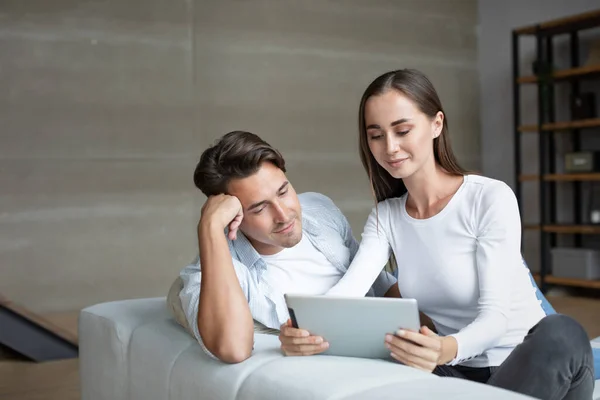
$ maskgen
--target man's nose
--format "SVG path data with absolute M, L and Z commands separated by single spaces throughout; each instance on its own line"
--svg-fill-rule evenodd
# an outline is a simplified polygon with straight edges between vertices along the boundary
M 280 202 L 276 202 L 274 205 L 274 219 L 278 222 L 286 222 L 287 220 L 287 215 L 285 209 Z

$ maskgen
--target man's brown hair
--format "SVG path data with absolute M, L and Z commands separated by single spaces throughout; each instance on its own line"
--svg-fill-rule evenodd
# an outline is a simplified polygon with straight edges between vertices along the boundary
M 270 162 L 285 173 L 285 162 L 280 152 L 258 136 L 252 133 L 244 131 L 233 131 L 226 134 L 213 145 L 204 151 L 194 171 L 194 180 L 195 186 L 208 196 L 226 193 L 227 184 L 233 179 L 241 179 L 252 175 L 257 172 L 263 162 Z

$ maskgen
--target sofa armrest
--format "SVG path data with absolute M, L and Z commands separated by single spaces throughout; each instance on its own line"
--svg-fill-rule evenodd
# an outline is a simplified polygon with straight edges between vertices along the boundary
M 169 318 L 164 297 L 158 298 L 117 301 L 99 304 L 84 309 L 80 312 L 79 323 L 79 341 L 81 396 L 81 400 L 125 400 L 129 398 L 128 354 L 130 341 L 133 331 L 138 327 L 158 318 Z

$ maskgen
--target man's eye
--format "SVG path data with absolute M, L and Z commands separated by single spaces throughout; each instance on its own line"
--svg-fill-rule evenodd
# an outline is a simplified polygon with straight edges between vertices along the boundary
M 253 213 L 256 214 L 260 214 L 265 208 L 266 207 L 261 207 L 261 208 L 254 211 Z

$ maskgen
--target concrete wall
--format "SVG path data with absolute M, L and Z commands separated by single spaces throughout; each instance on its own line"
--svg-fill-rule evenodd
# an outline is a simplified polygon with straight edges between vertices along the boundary
M 171 280 L 197 253 L 195 230 L 203 198 L 193 185 L 192 172 L 200 152 L 217 137 L 232 129 L 245 129 L 260 134 L 283 152 L 289 163 L 289 176 L 298 191 L 315 190 L 330 195 L 348 216 L 358 237 L 372 204 L 367 182 L 357 156 L 356 111 L 361 92 L 378 73 L 401 67 L 418 67 L 430 76 L 444 101 L 458 158 L 469 168 L 480 168 L 478 120 L 479 108 L 476 63 L 476 1 L 464 1 L 314 0 L 301 2 L 274 0 L 230 1 L 173 1 L 139 0 L 91 2 L 59 1 L 0 2 L 0 86 L 9 89 L 0 92 L 0 292 L 36 311 L 69 310 L 112 299 L 165 295 Z
M 481 158 L 483 171 L 486 175 L 502 180 L 515 187 L 515 175 L 513 113 L 512 61 L 511 33 L 512 29 L 588 11 L 598 9 L 600 5 L 594 0 L 530 0 L 526 1 L 508 0 L 501 2 L 493 0 L 478 0 L 478 62 L 480 82 L 481 116 Z M 535 175 L 538 171 L 538 135 L 534 133 L 521 134 L 523 173 Z M 524 205 L 521 214 L 525 223 L 537 223 L 539 219 L 539 195 L 537 182 L 527 182 L 523 185 Z M 522 124 L 537 124 L 537 85 L 522 85 L 520 89 Z M 523 237 L 525 258 L 533 270 L 539 270 L 539 232 L 526 230 Z M 570 183 L 557 184 L 558 194 L 558 221 L 563 222 L 573 221 Z M 532 75 L 531 63 L 535 58 L 535 38 L 521 38 L 519 63 L 521 75 Z M 556 109 L 556 121 L 569 120 L 568 97 L 570 93 L 568 84 L 555 85 Z M 568 36 L 564 35 L 555 39 L 555 68 L 569 68 L 570 64 Z M 583 149 L 600 149 L 597 129 L 582 131 Z M 581 64 L 586 63 L 589 47 L 585 40 L 600 39 L 597 29 L 581 33 Z M 567 134 L 559 134 L 556 141 L 559 172 L 562 164 L 562 154 L 569 149 L 569 138 Z M 581 91 L 594 90 L 599 94 L 597 83 L 586 81 L 581 87 Z

